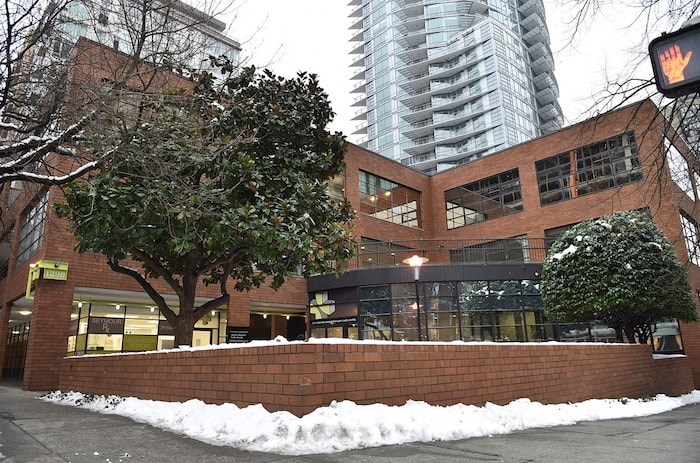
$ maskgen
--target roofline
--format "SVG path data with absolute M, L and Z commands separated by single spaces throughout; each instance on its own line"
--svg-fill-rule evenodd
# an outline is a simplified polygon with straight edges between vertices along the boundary
M 409 168 L 422 174 L 429 177 L 436 176 L 456 168 L 461 168 L 467 165 L 498 154 L 502 152 L 526 145 L 535 141 L 542 140 L 560 133 L 564 131 L 572 130 L 579 126 L 590 123 L 596 120 L 622 111 L 626 111 L 634 107 L 640 107 L 646 104 L 651 104 L 657 113 L 661 112 L 657 105 L 648 97 L 641 100 L 627 104 L 603 113 L 601 113 L 584 120 L 562 128 L 554 132 L 548 133 L 517 144 L 509 146 L 489 154 L 481 158 L 470 161 L 463 164 L 453 166 L 448 169 L 437 172 L 427 173 L 421 171 L 412 166 L 406 165 L 356 144 L 349 142 L 348 143 L 371 154 L 378 156 L 395 163 L 405 168 Z

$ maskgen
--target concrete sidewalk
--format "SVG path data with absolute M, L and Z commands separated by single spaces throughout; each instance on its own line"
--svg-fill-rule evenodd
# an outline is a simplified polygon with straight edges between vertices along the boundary
M 475 438 L 457 441 L 407 444 L 329 454 L 294 457 L 241 451 L 231 448 L 213 446 L 137 423 L 122 417 L 95 413 L 72 407 L 51 404 L 35 399 L 37 393 L 23 391 L 16 386 L 0 385 L 0 463 L 38 462 L 106 463 L 203 462 L 274 462 L 278 463 L 403 462 L 413 463 L 436 462 L 575 463 L 579 462 L 652 463 L 663 461 L 677 463 L 700 463 L 700 404 L 688 406 L 663 414 L 640 418 L 592 422 L 571 426 L 540 429 L 489 438 Z

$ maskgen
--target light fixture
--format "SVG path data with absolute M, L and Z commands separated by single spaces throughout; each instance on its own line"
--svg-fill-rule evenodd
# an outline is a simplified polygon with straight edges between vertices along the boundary
M 150 307 L 150 312 L 154 312 L 155 311 L 155 307 Z
M 120 304 L 116 304 L 115 308 L 117 311 L 120 310 L 121 306 Z
M 290 315 L 286 315 L 286 320 L 290 320 Z
M 83 305 L 82 301 L 78 301 L 77 306 L 79 309 L 83 307 Z
M 23 316 L 27 316 L 32 314 L 33 313 L 29 310 L 22 310 L 18 311 L 18 313 Z
M 264 319 L 267 319 L 268 315 L 267 313 L 264 313 L 263 316 Z
M 419 288 L 420 269 L 422 265 L 428 262 L 429 258 L 414 255 L 409 258 L 404 259 L 402 262 L 409 265 L 414 271 L 415 294 L 416 300 L 417 323 L 418 335 L 417 337 L 420 342 L 423 339 L 421 323 Z M 428 329 L 427 316 L 427 312 L 426 314 L 426 333 Z M 426 334 L 426 340 L 428 340 L 429 335 Z
M 213 311 L 212 309 L 211 314 L 212 317 L 216 315 L 216 313 L 214 309 Z

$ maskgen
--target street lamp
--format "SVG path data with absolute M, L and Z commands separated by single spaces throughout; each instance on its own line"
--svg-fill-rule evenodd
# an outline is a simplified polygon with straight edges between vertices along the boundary
M 423 257 L 416 255 L 414 255 L 409 258 L 404 259 L 402 262 L 408 265 L 413 268 L 414 272 L 415 293 L 416 299 L 417 326 L 418 330 L 418 340 L 421 341 L 422 339 L 422 333 L 420 309 L 419 288 L 419 284 L 420 270 L 421 266 L 429 261 L 429 258 Z M 427 318 L 426 320 L 426 333 L 427 331 Z

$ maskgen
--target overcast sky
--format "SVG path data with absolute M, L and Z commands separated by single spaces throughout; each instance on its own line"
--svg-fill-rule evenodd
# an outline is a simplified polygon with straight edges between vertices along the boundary
M 328 92 L 333 108 L 337 115 L 332 127 L 348 135 L 350 141 L 358 141 L 352 134 L 361 121 L 351 121 L 352 117 L 360 108 L 351 106 L 358 94 L 349 93 L 358 81 L 351 81 L 350 26 L 348 0 L 235 0 L 235 17 L 223 18 L 232 24 L 229 35 L 242 42 L 244 54 L 250 56 L 253 64 L 269 67 L 278 74 L 291 77 L 300 69 L 318 74 L 322 87 Z M 571 27 L 565 23 L 570 10 L 559 6 L 556 0 L 544 0 L 555 62 L 555 75 L 559 83 L 561 105 L 568 124 L 581 120 L 594 101 L 592 96 L 605 88 L 606 75 L 613 75 L 621 71 L 627 60 L 621 53 L 631 51 L 646 54 L 646 45 L 636 47 L 639 35 L 634 30 L 624 29 L 633 15 L 622 6 L 606 12 L 578 33 L 572 46 L 567 41 L 571 34 Z M 643 61 L 637 75 L 651 77 L 651 65 Z

